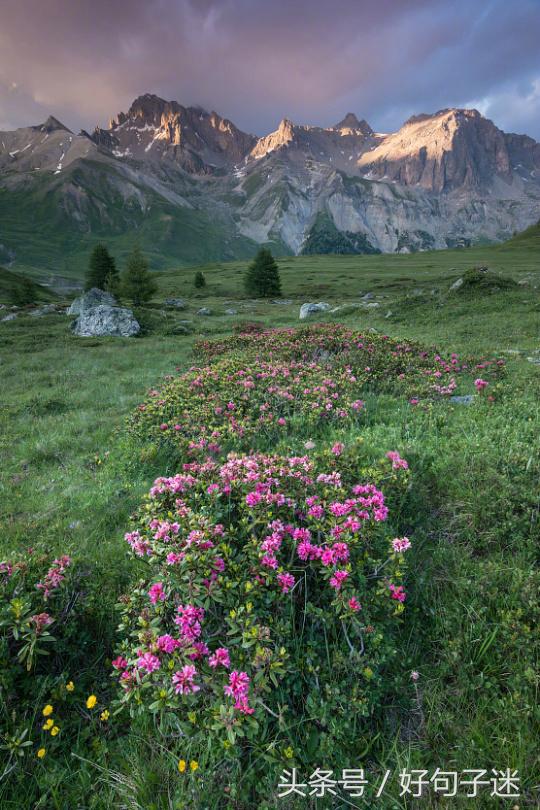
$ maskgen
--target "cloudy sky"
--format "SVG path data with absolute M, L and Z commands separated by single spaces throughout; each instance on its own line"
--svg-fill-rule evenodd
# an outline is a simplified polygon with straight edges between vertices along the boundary
M 106 124 L 110 116 L 127 109 L 134 98 L 148 91 L 186 105 L 199 104 L 232 119 L 242 129 L 261 135 L 273 130 L 283 116 L 300 123 L 331 125 L 351 110 L 379 131 L 393 131 L 412 114 L 453 106 L 474 106 L 506 131 L 525 132 L 540 140 L 540 0 L 0 0 L 0 130 L 41 122 L 51 113 L 75 130 Z

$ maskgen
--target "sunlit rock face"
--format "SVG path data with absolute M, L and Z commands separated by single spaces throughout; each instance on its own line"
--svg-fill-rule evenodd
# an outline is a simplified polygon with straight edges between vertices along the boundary
M 108 127 L 74 134 L 52 116 L 41 125 L 0 133 L 0 190 L 25 195 L 13 205 L 19 210 L 22 199 L 32 201 L 32 218 L 55 218 L 55 227 L 107 235 L 142 227 L 153 216 L 152 247 L 159 251 L 163 242 L 171 252 L 191 249 L 189 240 L 203 238 L 209 245 L 207 259 L 245 257 L 261 243 L 269 242 L 284 252 L 337 253 L 406 252 L 502 240 L 540 219 L 540 145 L 527 135 L 505 134 L 476 110 L 452 109 L 411 117 L 397 133 L 381 134 L 351 112 L 330 128 L 299 124 L 284 117 L 275 131 L 259 138 L 242 131 L 217 113 L 144 94 L 111 120 Z M 2 243 L 16 253 L 18 247 L 3 235 Z

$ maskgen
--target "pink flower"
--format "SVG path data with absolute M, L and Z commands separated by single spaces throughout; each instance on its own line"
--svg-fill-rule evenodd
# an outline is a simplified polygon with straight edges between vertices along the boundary
M 200 659 L 209 654 L 209 648 L 204 642 L 196 641 L 192 644 L 194 650 L 188 657 L 192 660 L 196 660 Z
M 339 590 L 344 582 L 349 576 L 349 572 L 345 570 L 336 570 L 330 580 L 330 584 L 334 589 Z
M 335 556 L 333 550 L 330 548 L 324 548 L 321 554 L 320 559 L 323 566 L 329 566 L 333 564 Z
M 410 676 L 413 681 L 414 682 L 418 681 L 418 680 L 420 677 L 420 673 L 417 671 L 411 671 L 411 672 Z
M 180 671 L 175 672 L 172 677 L 172 681 L 174 685 L 176 694 L 188 694 L 195 693 L 200 690 L 200 686 L 196 685 L 194 681 L 197 674 L 197 671 L 195 665 L 184 665 Z
M 361 609 L 361 605 L 357 600 L 355 597 L 351 597 L 348 602 L 348 605 L 350 609 L 356 612 L 360 610 Z
M 165 601 L 166 596 L 163 590 L 163 582 L 158 582 L 153 584 L 149 590 L 148 595 L 152 604 L 155 604 L 159 601 Z
M 157 645 L 158 649 L 162 652 L 168 653 L 172 653 L 179 645 L 178 641 L 168 634 L 160 636 L 157 640 Z
M 262 497 L 260 493 L 256 492 L 251 492 L 246 495 L 246 503 L 249 507 L 253 507 L 257 505 L 261 501 Z
M 474 384 L 476 388 L 479 393 L 488 386 L 488 382 L 480 378 L 479 378 L 474 381 Z
M 52 617 L 46 612 L 42 612 L 42 613 L 31 616 L 29 620 L 34 626 L 37 634 L 40 634 L 45 627 L 49 625 L 54 621 Z
M 192 605 L 187 605 L 185 606 L 179 606 L 177 610 L 177 616 L 174 620 L 179 627 L 184 640 L 190 643 L 196 640 L 201 635 L 201 622 L 204 617 L 204 608 L 197 608 Z
M 137 665 L 141 670 L 145 670 L 149 673 L 159 669 L 161 665 L 160 660 L 158 657 L 148 652 L 140 656 L 137 661 Z
M 281 573 L 277 575 L 277 579 L 281 587 L 282 593 L 288 593 L 295 583 L 295 578 L 292 574 L 288 573 Z
M 119 656 L 111 662 L 113 667 L 114 668 L 118 670 L 124 670 L 127 666 L 128 662 L 127 661 L 124 657 L 120 656 Z
M 408 469 L 409 466 L 407 461 L 401 458 L 397 451 L 389 451 L 386 455 L 392 462 L 392 469 L 396 470 L 401 468 L 404 469 Z
M 215 668 L 220 665 L 228 669 L 230 666 L 230 659 L 229 652 L 227 648 L 217 648 L 214 653 L 210 656 L 208 660 L 209 666 Z
M 160 429 L 161 431 L 165 431 L 168 430 L 168 424 L 164 423 L 160 424 Z
M 344 449 L 344 444 L 340 442 L 337 442 L 332 446 L 331 451 L 335 456 L 340 456 Z
M 352 402 L 351 407 L 355 410 L 359 410 L 363 408 L 364 406 L 364 402 L 360 400 L 355 400 L 357 401 Z
M 261 565 L 268 568 L 275 569 L 278 567 L 278 562 L 276 558 L 273 554 L 265 554 L 261 561 Z
M 249 689 L 250 679 L 247 673 L 235 670 L 229 674 L 229 683 L 224 688 L 224 692 L 226 695 L 234 697 L 236 700 L 247 697 Z
M 399 585 L 397 586 L 393 584 L 389 584 L 389 589 L 391 592 L 391 598 L 400 602 L 404 602 L 406 598 L 406 594 L 404 590 L 403 586 Z
M 401 538 L 397 538 L 392 541 L 392 546 L 395 552 L 403 552 L 410 548 L 411 548 L 411 541 L 406 537 Z
M 237 699 L 235 703 L 234 708 L 246 715 L 250 715 L 254 713 L 254 708 L 250 707 L 248 703 L 247 698 L 243 697 Z

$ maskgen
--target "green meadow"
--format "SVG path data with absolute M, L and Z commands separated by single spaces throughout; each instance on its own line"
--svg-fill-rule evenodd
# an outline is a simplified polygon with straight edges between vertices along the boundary
M 159 272 L 159 292 L 150 304 L 134 312 L 144 330 L 138 338 L 76 338 L 69 331 L 70 318 L 61 312 L 33 318 L 27 306 L 10 322 L 0 322 L 0 487 L 1 561 L 31 547 L 54 555 L 71 554 L 81 570 L 72 588 L 79 615 L 76 633 L 55 653 L 39 661 L 31 683 L 14 703 L 8 678 L 10 644 L 0 646 L 0 808 L 50 808 L 61 810 L 215 808 L 361 807 L 406 808 L 539 806 L 539 595 L 538 544 L 540 536 L 540 228 L 535 226 L 504 245 L 404 255 L 285 257 L 279 260 L 283 299 L 275 302 L 246 299 L 241 285 L 246 262 L 221 263 Z M 132 514 L 156 477 L 175 472 L 175 459 L 160 445 L 138 448 L 124 431 L 127 418 L 164 376 L 202 362 L 193 347 L 197 340 L 226 337 L 240 322 L 254 322 L 266 327 L 299 326 L 299 306 L 306 301 L 323 301 L 346 308 L 313 319 L 422 343 L 479 362 L 486 357 L 504 358 L 507 370 L 495 386 L 493 402 L 476 394 L 471 373 L 458 393 L 474 394 L 471 405 L 439 401 L 416 407 L 394 393 L 367 393 L 365 423 L 344 433 L 329 427 L 312 436 L 317 443 L 361 441 L 366 463 L 373 463 L 391 449 L 409 461 L 411 493 L 399 518 L 400 530 L 413 541 L 407 583 L 408 596 L 396 648 L 401 670 L 419 672 L 419 679 L 388 693 L 357 741 L 358 762 L 320 762 L 321 768 L 363 767 L 378 782 L 388 769 L 392 775 L 384 795 L 372 804 L 364 799 L 279 800 L 269 784 L 264 798 L 250 799 L 246 773 L 216 766 L 215 751 L 161 733 L 156 719 L 132 724 L 121 714 L 99 724 L 83 707 L 87 696 L 94 693 L 103 707 L 115 701 L 109 663 L 116 653 L 117 601 L 141 575 L 140 565 L 129 556 L 123 538 Z M 396 777 L 402 769 L 512 769 L 519 770 L 521 799 L 457 798 L 446 805 L 428 792 L 421 800 L 401 795 Z M 60 684 L 73 680 L 73 717 L 52 743 L 43 727 L 42 706 L 63 702 Z M 10 307 L 20 276 L 0 270 L 0 302 Z M 179 760 L 197 759 L 198 771 L 184 775 L 177 769 Z M 167 297 L 185 298 L 186 308 L 180 311 L 163 304 Z M 195 291 L 192 279 L 197 268 L 205 274 L 206 287 Z M 460 288 L 449 289 L 467 271 L 480 266 L 490 270 L 468 274 Z M 66 303 L 41 287 L 38 300 Z M 375 308 L 353 307 L 368 293 Z M 282 449 L 298 450 L 291 435 Z M 41 760 L 35 754 L 41 744 L 49 750 Z M 204 306 L 212 315 L 196 314 Z

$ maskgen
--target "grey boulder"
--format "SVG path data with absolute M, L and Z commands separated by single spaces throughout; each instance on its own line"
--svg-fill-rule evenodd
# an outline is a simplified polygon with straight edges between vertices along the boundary
M 301 306 L 300 311 L 299 317 L 301 320 L 305 319 L 322 312 L 326 311 L 330 309 L 330 304 L 323 302 L 317 303 L 306 303 Z
M 472 404 L 474 400 L 474 395 L 455 395 L 450 397 L 450 402 L 457 404 L 468 405 Z
M 80 315 L 84 311 L 102 305 L 106 305 L 110 307 L 116 306 L 118 302 L 112 294 L 103 290 L 96 288 L 92 288 L 81 296 L 75 299 L 67 311 L 67 315 Z
M 72 330 L 75 335 L 84 337 L 103 336 L 114 336 L 129 337 L 140 333 L 140 326 L 130 309 L 104 305 L 100 305 L 89 309 L 84 309 L 72 326 Z
M 212 312 L 209 308 L 205 307 L 201 307 L 197 312 L 197 315 L 202 316 L 209 316 L 213 313 Z
M 54 304 L 48 304 L 41 307 L 34 309 L 29 312 L 29 315 L 33 317 L 41 317 L 45 315 L 54 313 L 56 312 L 56 308 Z
M 186 303 L 183 299 L 177 298 L 168 298 L 164 300 L 164 305 L 168 307 L 172 307 L 177 309 L 182 310 L 186 308 Z

